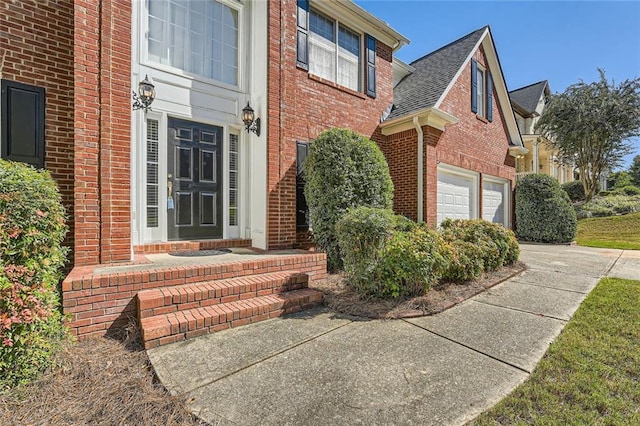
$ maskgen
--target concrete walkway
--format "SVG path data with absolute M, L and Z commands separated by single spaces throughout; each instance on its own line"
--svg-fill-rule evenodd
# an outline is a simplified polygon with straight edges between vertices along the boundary
M 187 394 L 193 412 L 211 424 L 266 425 L 346 425 L 463 424 L 493 405 L 524 381 L 591 289 L 606 275 L 640 279 L 640 253 L 606 249 L 593 249 L 571 246 L 522 245 L 522 260 L 530 267 L 527 271 L 441 314 L 413 319 L 360 321 L 321 309 L 272 320 L 150 350 L 149 357 L 162 383 L 174 394 Z

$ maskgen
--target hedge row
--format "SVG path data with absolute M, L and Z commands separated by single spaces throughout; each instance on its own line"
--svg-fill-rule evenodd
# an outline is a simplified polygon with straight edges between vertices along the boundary
M 393 297 L 414 296 L 423 294 L 438 281 L 467 281 L 477 278 L 484 271 L 490 271 L 517 261 L 520 251 L 514 234 L 500 225 L 480 220 L 449 220 L 442 222 L 440 232 L 430 228 L 423 224 L 417 224 L 401 216 L 394 215 L 391 210 L 366 207 L 351 208 L 336 224 L 337 235 L 343 257 L 347 282 L 363 297 Z

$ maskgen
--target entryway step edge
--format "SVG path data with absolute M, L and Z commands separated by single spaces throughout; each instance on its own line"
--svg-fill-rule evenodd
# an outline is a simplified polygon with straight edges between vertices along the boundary
M 309 280 L 308 274 L 298 271 L 281 271 L 273 273 L 260 274 L 223 280 L 219 280 L 146 290 L 137 293 L 138 305 L 138 318 L 145 318 L 178 311 L 224 303 L 293 290 L 306 288 Z
M 307 288 L 281 293 L 197 308 L 144 318 L 140 320 L 141 331 L 145 349 L 149 349 L 162 345 L 172 343 L 231 328 L 249 324 L 311 308 L 320 304 L 323 298 L 322 293 L 314 289 Z

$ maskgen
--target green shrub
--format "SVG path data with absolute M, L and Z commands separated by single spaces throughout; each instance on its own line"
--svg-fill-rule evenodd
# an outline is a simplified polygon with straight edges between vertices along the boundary
M 516 235 L 520 240 L 547 243 L 560 243 L 572 241 L 576 235 L 577 225 L 576 213 L 566 192 L 561 189 L 557 181 L 549 176 L 541 174 L 525 175 L 516 185 Z
M 412 232 L 395 231 L 387 241 L 382 249 L 374 269 L 371 281 L 358 288 L 359 294 L 377 297 L 386 297 L 390 296 L 394 298 L 405 296 L 415 296 L 424 294 L 442 275 L 451 261 L 452 255 L 451 250 L 438 233 L 424 226 L 418 226 Z
M 0 160 L 0 390 L 31 380 L 50 365 L 53 355 L 68 334 L 59 310 L 59 298 L 57 288 L 66 259 L 66 249 L 61 245 L 65 235 L 64 211 L 56 185 L 47 171 L 37 171 L 29 166 Z
M 396 297 L 422 294 L 439 278 L 450 256 L 450 251 L 444 242 L 435 231 L 419 225 L 403 216 L 395 215 L 391 210 L 366 207 L 351 208 L 336 224 L 336 232 L 343 259 L 347 281 L 362 297 Z
M 392 208 L 393 187 L 386 161 L 382 153 L 374 142 L 349 130 L 335 128 L 324 132 L 311 144 L 310 151 L 304 165 L 306 179 L 305 194 L 309 208 L 314 241 L 326 254 L 329 270 L 341 269 L 342 260 L 336 234 L 335 225 L 350 207 L 367 206 L 388 209 Z
M 594 197 L 589 203 L 579 204 L 575 205 L 577 217 L 580 219 L 594 217 L 603 217 L 627 214 L 636 212 L 640 212 L 640 195 L 617 195 L 613 192 L 611 195 Z
M 492 271 L 505 265 L 513 263 L 518 259 L 520 252 L 519 246 L 513 232 L 499 224 L 489 222 L 481 219 L 471 220 L 456 220 L 446 219 L 441 223 L 440 227 L 443 238 L 453 246 L 455 259 L 457 249 L 463 251 L 458 255 L 463 259 L 458 261 L 459 265 L 454 264 L 452 270 L 444 278 L 455 280 L 465 280 L 476 278 L 483 271 Z M 466 278 L 461 278 L 461 273 L 455 269 L 464 267 L 465 262 L 469 263 L 470 269 Z M 473 249 L 465 244 L 459 244 L 459 242 L 469 243 L 479 250 Z M 480 272 L 476 273 L 476 262 L 481 264 Z
M 635 195 L 640 195 L 640 188 L 633 185 L 629 185 L 619 188 L 618 188 L 614 191 L 616 194 L 632 196 Z
M 383 247 L 387 240 L 392 234 L 396 217 L 392 210 L 367 207 L 350 208 L 347 213 L 339 219 L 336 225 L 336 233 L 343 258 L 345 272 L 349 283 L 357 288 L 366 287 L 373 277 L 373 273 Z M 409 226 L 403 222 L 404 227 Z
M 569 182 L 561 185 L 562 189 L 567 193 L 569 197 L 572 202 L 583 201 L 586 199 L 584 188 L 581 181 L 578 180 L 576 181 Z
M 473 243 L 461 240 L 455 240 L 450 243 L 452 250 L 452 258 L 448 266 L 443 274 L 443 279 L 448 281 L 461 282 L 472 280 L 478 278 L 482 273 L 484 269 L 483 253 L 483 249 L 479 246 Z

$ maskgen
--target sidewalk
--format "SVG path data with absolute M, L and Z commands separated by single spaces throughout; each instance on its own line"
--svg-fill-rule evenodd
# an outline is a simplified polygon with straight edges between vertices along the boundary
M 193 412 L 211 424 L 268 424 L 315 425 L 338 424 L 463 424 L 494 404 L 525 380 L 587 294 L 605 274 L 640 279 L 640 256 L 635 252 L 567 246 L 522 245 L 522 260 L 530 267 L 527 271 L 441 314 L 405 320 L 357 320 L 320 309 L 225 331 L 147 351 L 162 383 L 174 394 L 188 394 Z

